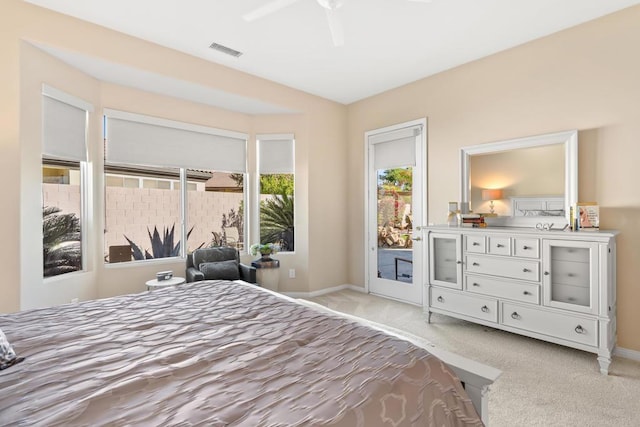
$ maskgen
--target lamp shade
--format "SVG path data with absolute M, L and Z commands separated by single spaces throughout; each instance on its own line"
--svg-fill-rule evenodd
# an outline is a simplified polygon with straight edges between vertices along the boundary
M 484 189 L 486 190 L 482 190 L 482 200 L 484 201 L 488 201 L 502 199 L 503 197 L 503 191 L 500 189 Z

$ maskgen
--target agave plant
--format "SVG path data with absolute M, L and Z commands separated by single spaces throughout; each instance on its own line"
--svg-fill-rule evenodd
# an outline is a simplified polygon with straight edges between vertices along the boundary
M 49 277 L 79 270 L 82 268 L 81 245 L 81 231 L 79 219 L 75 214 L 71 213 L 63 214 L 58 207 L 43 207 L 43 257 L 44 277 Z
M 175 257 L 180 255 L 181 242 L 179 240 L 174 246 L 174 240 L 175 224 L 169 229 L 165 227 L 161 236 L 156 226 L 154 226 L 154 230 L 152 234 L 148 227 L 147 229 L 151 245 L 151 253 L 146 249 L 143 251 L 140 246 L 135 243 L 125 235 L 124 237 L 129 243 L 131 247 L 134 260 L 139 260 L 160 258 Z M 187 240 L 193 230 L 193 226 L 187 234 Z M 205 244 L 203 243 L 198 247 L 202 247 Z
M 261 243 L 277 242 L 282 251 L 292 251 L 294 248 L 294 200 L 293 196 L 284 195 L 278 195 L 261 202 L 260 215 L 260 230 L 261 234 L 260 239 Z

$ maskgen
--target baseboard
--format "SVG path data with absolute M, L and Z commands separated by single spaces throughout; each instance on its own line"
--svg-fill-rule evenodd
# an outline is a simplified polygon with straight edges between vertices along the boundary
M 640 351 L 632 350 L 619 347 L 615 347 L 613 354 L 620 357 L 637 361 L 640 361 Z
M 310 292 L 282 292 L 283 294 L 293 298 L 309 298 L 316 297 L 339 291 L 346 290 L 350 290 L 365 293 L 365 289 L 363 287 L 347 284 L 341 285 Z

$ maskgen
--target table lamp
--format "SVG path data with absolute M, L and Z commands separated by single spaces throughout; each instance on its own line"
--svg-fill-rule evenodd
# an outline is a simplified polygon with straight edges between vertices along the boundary
M 503 198 L 503 191 L 500 189 L 484 189 L 486 190 L 482 190 L 482 200 L 485 201 L 490 201 L 489 208 L 490 206 L 490 212 L 491 214 L 495 214 L 494 207 L 494 201 Z

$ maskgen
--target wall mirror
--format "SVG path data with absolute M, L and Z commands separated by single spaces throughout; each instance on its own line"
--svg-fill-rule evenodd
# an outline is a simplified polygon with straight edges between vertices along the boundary
M 568 131 L 463 147 L 461 151 L 461 192 L 460 199 L 464 206 L 470 206 L 474 212 L 490 214 L 484 219 L 490 226 L 534 226 L 539 223 L 552 224 L 554 229 L 564 227 L 569 221 L 569 206 L 576 204 L 578 183 L 577 168 L 578 134 L 576 130 Z

